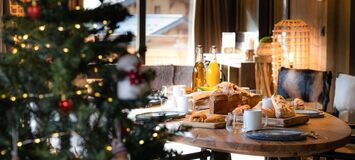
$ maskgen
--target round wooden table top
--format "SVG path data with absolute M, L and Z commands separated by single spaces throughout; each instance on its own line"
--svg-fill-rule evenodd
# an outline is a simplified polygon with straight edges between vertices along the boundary
M 349 142 L 351 133 L 350 127 L 343 121 L 329 114 L 325 114 L 324 118 L 311 118 L 307 124 L 293 127 L 289 127 L 309 133 L 312 131 L 318 134 L 318 138 L 316 139 L 309 137 L 305 140 L 299 141 L 269 141 L 255 140 L 248 138 L 241 131 L 233 132 L 229 132 L 225 129 L 215 129 L 193 128 L 183 136 L 176 137 L 174 141 L 199 147 L 211 149 L 216 151 L 225 152 L 272 157 L 292 157 L 307 156 L 324 152 L 329 151 L 342 146 Z

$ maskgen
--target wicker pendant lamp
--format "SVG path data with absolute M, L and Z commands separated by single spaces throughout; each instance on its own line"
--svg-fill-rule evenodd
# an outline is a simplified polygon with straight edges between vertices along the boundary
M 274 84 L 276 85 L 278 70 L 281 66 L 289 68 L 302 69 L 309 69 L 310 65 L 310 30 L 308 26 L 304 21 L 300 20 L 283 20 L 275 24 L 272 37 L 274 42 L 278 42 L 282 46 L 283 52 L 281 53 L 277 53 L 273 55 L 273 68 Z

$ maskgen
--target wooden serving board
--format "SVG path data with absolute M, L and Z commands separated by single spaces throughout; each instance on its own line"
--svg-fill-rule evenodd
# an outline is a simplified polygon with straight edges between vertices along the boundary
M 304 124 L 308 122 L 309 120 L 309 116 L 296 114 L 296 116 L 288 118 L 268 118 L 268 126 L 283 127 L 290 127 L 292 126 Z M 237 121 L 241 122 L 243 118 L 243 116 L 237 116 L 236 119 Z
M 224 122 L 209 123 L 199 122 L 193 122 L 184 120 L 184 121 L 181 122 L 181 125 L 186 126 L 201 128 L 209 128 L 213 129 L 224 128 L 226 123 Z

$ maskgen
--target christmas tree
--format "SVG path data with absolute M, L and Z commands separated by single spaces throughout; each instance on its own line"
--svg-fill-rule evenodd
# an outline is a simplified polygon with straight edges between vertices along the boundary
M 149 70 L 143 73 L 139 69 L 140 63 L 138 57 L 127 52 L 127 46 L 134 36 L 130 33 L 119 35 L 113 35 L 114 31 L 118 28 L 117 23 L 123 20 L 130 15 L 127 9 L 119 4 L 108 4 L 102 3 L 100 7 L 90 10 L 83 9 L 79 6 L 69 6 L 70 0 L 13 0 L 12 2 L 22 6 L 25 12 L 23 16 L 6 15 L 3 19 L 3 29 L 2 38 L 6 46 L 6 52 L 0 55 L 0 159 L 94 159 L 92 160 L 128 157 L 132 159 L 151 159 L 166 158 L 173 156 L 176 152 L 164 150 L 164 143 L 173 136 L 175 131 L 170 131 L 164 126 L 160 126 L 158 121 L 150 121 L 146 123 L 136 123 L 126 117 L 131 109 L 147 105 L 148 83 L 154 76 L 154 72 Z

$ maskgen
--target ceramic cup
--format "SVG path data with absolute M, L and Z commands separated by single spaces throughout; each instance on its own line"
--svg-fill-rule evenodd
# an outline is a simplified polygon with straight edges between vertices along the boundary
M 188 112 L 188 109 L 191 108 L 192 102 L 186 95 L 180 95 L 182 96 L 177 96 L 175 97 L 176 103 L 176 109 L 177 111 L 185 113 Z
M 243 116 L 243 131 L 249 131 L 262 129 L 263 126 L 262 121 L 262 114 L 261 110 L 245 110 Z
M 184 89 L 185 85 L 176 85 L 172 86 L 173 95 L 176 96 L 180 96 L 184 94 L 185 94 L 184 91 Z

